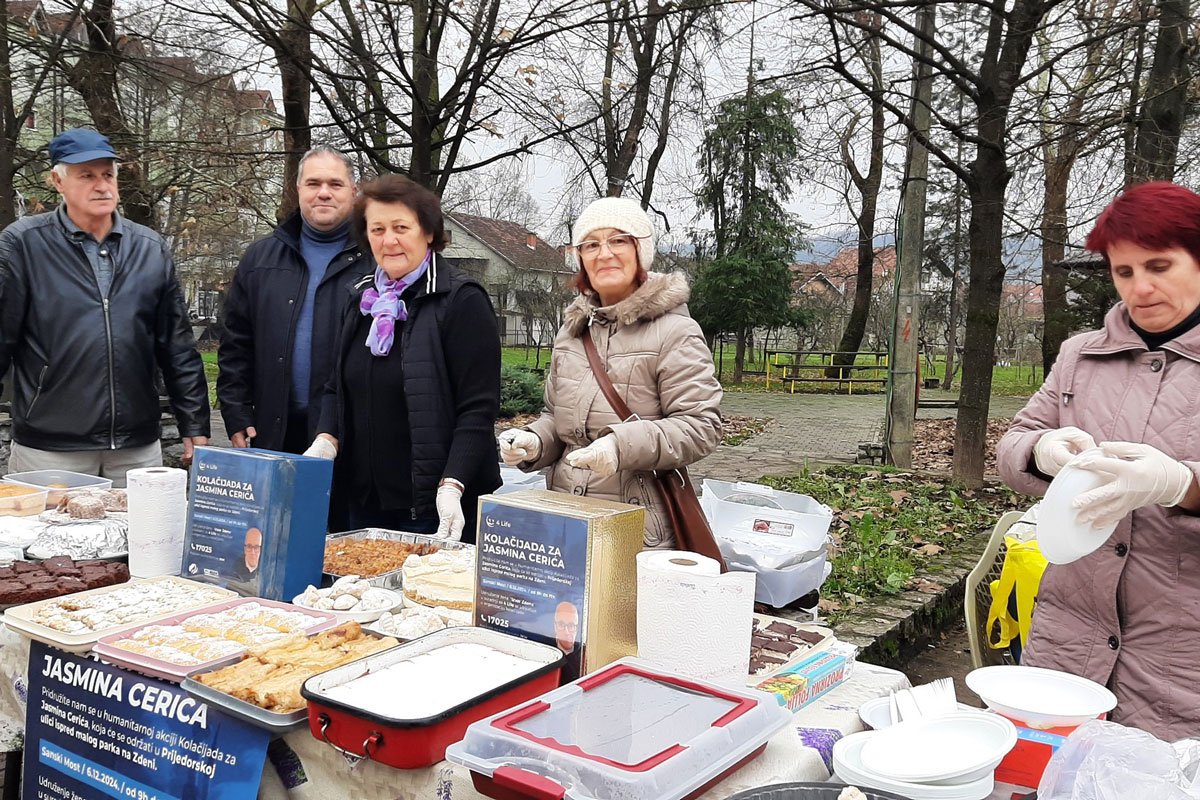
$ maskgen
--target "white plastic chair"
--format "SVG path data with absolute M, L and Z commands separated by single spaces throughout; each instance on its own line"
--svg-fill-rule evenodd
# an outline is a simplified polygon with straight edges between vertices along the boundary
M 987 628 L 988 615 L 992 600 L 990 584 L 1000 577 L 1006 551 L 1005 536 L 1009 529 L 1023 517 L 1024 511 L 1011 511 L 1004 514 L 995 524 L 986 547 L 978 563 L 965 580 L 965 620 L 971 652 L 972 668 L 1011 663 L 1006 650 L 994 649 L 989 646 L 990 637 Z

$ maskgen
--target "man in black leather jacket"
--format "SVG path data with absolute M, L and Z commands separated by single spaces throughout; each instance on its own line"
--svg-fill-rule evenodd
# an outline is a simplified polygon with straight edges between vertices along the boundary
M 323 390 L 335 360 L 335 343 L 345 307 L 355 296 L 350 287 L 374 267 L 349 232 L 348 219 L 356 191 L 350 159 L 336 151 L 318 146 L 303 156 L 297 181 L 299 210 L 283 221 L 273 233 L 251 244 L 241 259 L 226 300 L 220 348 L 217 392 L 225 426 L 234 447 L 251 446 L 301 454 L 313 439 Z
M 194 446 L 206 444 L 211 422 L 206 381 L 168 244 L 156 233 L 119 215 L 116 155 L 106 137 L 89 129 L 73 129 L 60 134 L 48 145 L 53 163 L 52 180 L 63 201 L 57 210 L 24 217 L 0 232 L 0 376 L 13 366 L 13 442 L 8 471 L 59 469 L 102 475 L 122 487 L 127 469 L 162 465 L 160 411 L 155 373 L 161 370 L 184 445 L 184 464 L 190 463 Z

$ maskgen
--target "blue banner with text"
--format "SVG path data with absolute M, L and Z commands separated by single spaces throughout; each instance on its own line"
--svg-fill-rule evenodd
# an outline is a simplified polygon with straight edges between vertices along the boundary
M 269 733 L 224 714 L 174 685 L 52 648 L 36 641 L 31 646 L 26 717 L 23 800 L 90 800 L 102 798 L 127 798 L 139 800 L 231 800 L 257 795 Z

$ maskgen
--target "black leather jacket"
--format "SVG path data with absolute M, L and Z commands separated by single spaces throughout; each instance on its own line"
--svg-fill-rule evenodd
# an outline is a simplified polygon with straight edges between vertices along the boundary
M 92 268 L 81 245 L 71 240 L 54 211 L 20 219 L 0 232 L 0 376 L 13 366 L 13 438 L 24 446 L 51 451 L 114 449 L 147 445 L 160 437 L 161 418 L 155 372 L 161 370 L 182 437 L 209 436 L 210 410 L 202 360 L 196 348 L 174 264 L 165 241 L 149 228 L 124 220 L 108 298 L 102 297 Z

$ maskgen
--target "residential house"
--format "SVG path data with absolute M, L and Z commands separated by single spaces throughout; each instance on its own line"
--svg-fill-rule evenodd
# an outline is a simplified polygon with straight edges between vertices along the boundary
M 561 323 L 563 310 L 573 295 L 568 285 L 575 271 L 567 262 L 567 248 L 551 245 L 519 223 L 448 211 L 445 216 L 449 242 L 442 254 L 451 262 L 471 274 L 486 288 L 496 310 L 502 343 L 512 346 L 551 345 Z

